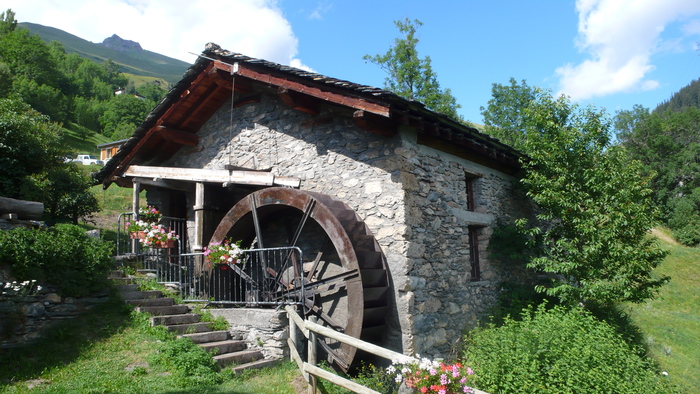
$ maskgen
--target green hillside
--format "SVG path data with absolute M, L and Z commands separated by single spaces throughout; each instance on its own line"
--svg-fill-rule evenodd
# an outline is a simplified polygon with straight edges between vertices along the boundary
M 62 43 L 67 53 L 75 53 L 84 58 L 100 63 L 110 59 L 121 66 L 121 72 L 145 76 L 162 78 L 171 84 L 180 80 L 183 74 L 191 64 L 146 50 L 123 52 L 117 51 L 83 39 L 55 28 L 27 22 L 18 23 L 19 27 L 25 28 L 46 42 L 57 41 Z

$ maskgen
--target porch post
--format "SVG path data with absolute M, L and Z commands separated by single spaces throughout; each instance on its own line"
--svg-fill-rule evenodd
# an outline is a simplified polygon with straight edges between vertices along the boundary
M 194 239 L 193 252 L 201 252 L 203 249 L 204 217 L 204 183 L 200 182 L 196 182 L 195 199 L 195 203 L 193 207 L 195 219 Z
M 138 220 L 139 203 L 140 187 L 140 181 L 135 178 L 132 181 L 133 186 L 132 203 L 132 211 L 133 213 L 132 220 Z M 138 239 L 133 239 L 131 245 L 132 253 L 136 254 L 138 250 Z

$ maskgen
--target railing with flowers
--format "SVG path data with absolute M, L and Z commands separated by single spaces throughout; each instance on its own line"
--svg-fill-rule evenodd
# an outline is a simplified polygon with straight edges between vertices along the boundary
M 392 365 L 388 367 L 386 373 L 394 375 L 397 383 L 404 383 L 408 387 L 419 393 L 452 394 L 463 393 L 483 394 L 487 393 L 469 386 L 469 380 L 473 373 L 470 368 L 457 364 L 449 365 L 431 360 L 407 356 L 361 340 L 321 325 L 313 321 L 302 319 L 293 307 L 289 306 L 285 307 L 290 323 L 290 336 L 288 340 L 290 351 L 290 359 L 296 363 L 308 383 L 308 393 L 316 393 L 316 377 L 320 377 L 334 384 L 350 390 L 355 393 L 370 394 L 381 394 L 379 392 L 316 366 L 317 360 L 317 344 L 320 336 L 351 345 L 356 348 L 375 355 L 392 361 Z M 302 347 L 301 340 L 309 341 L 306 345 L 307 353 L 305 361 L 297 349 Z M 304 338 L 299 337 L 300 332 Z

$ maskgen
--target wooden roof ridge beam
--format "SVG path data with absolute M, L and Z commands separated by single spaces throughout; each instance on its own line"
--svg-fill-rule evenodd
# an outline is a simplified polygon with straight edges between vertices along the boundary
M 302 112 L 315 116 L 320 113 L 318 102 L 310 97 L 296 92 L 285 87 L 279 87 L 277 93 L 278 95 L 286 105 Z
M 155 127 L 156 133 L 161 137 L 166 140 L 172 142 L 182 145 L 192 146 L 196 146 L 200 138 L 195 134 L 175 129 L 167 126 L 160 125 Z
M 382 116 L 389 117 L 390 107 L 388 104 L 382 104 L 378 102 L 368 100 L 350 92 L 346 93 L 338 93 L 327 89 L 323 89 L 311 83 L 302 82 L 258 71 L 243 63 L 238 63 L 237 69 L 227 64 L 215 61 L 213 66 L 259 82 L 279 87 L 281 87 L 326 101 L 348 107 L 373 113 Z
M 373 114 L 362 110 L 358 110 L 353 113 L 353 119 L 357 126 L 367 131 L 384 136 L 395 136 L 397 133 L 397 124 L 391 119 Z

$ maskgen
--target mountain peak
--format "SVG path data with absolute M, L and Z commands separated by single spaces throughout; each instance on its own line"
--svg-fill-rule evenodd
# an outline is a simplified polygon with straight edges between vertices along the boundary
M 139 52 L 143 50 L 139 43 L 134 41 L 129 40 L 125 40 L 120 37 L 116 33 L 106 39 L 100 44 L 111 49 L 122 52 Z

